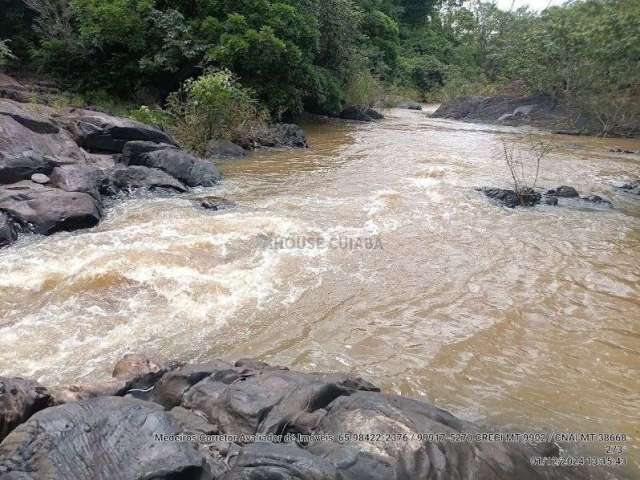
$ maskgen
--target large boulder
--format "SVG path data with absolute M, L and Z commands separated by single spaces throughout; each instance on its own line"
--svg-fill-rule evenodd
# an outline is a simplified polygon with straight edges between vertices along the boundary
M 207 187 L 212 186 L 220 181 L 221 175 L 212 162 L 200 159 L 184 151 L 172 148 L 165 148 L 157 150 L 151 151 L 131 156 L 128 160 L 130 165 L 138 165 L 162 170 L 180 181 L 190 187 L 204 186 Z
M 128 119 L 112 116 L 101 112 L 79 109 L 69 109 L 55 117 L 69 128 L 79 145 L 90 151 L 100 151 L 116 153 L 121 153 L 126 143 L 130 141 L 147 141 L 172 144 L 171 138 L 164 132 L 148 125 Z
M 178 149 L 174 145 L 163 143 L 159 143 L 148 141 L 130 141 L 124 145 L 121 157 L 121 163 L 127 165 L 131 164 L 131 160 L 134 159 L 143 154 L 159 150 L 172 149 Z
M 147 190 L 166 190 L 180 192 L 185 192 L 188 188 L 175 178 L 161 170 L 156 168 L 150 168 L 142 166 L 130 166 L 126 168 L 117 168 L 110 172 L 111 184 L 115 192 L 120 191 L 131 192 L 142 189 Z
M 52 111 L 44 106 L 29 104 L 21 104 L 5 99 L 0 100 L 0 123 L 0 151 L 6 155 L 15 154 L 22 154 L 27 151 L 33 151 L 54 158 L 63 163 L 73 163 L 86 161 L 86 154 L 76 143 L 68 132 L 58 127 L 56 122 L 51 118 Z
M 100 221 L 102 214 L 100 203 L 89 194 L 80 192 L 69 192 L 37 184 L 30 181 L 24 181 L 0 187 L 0 210 L 6 213 L 23 228 L 38 233 L 48 235 L 60 231 L 69 231 L 93 227 Z
M 458 97 L 448 102 L 443 103 L 432 115 L 432 117 L 467 121 L 472 122 L 497 123 L 517 126 L 525 124 L 544 126 L 566 126 L 567 116 L 552 98 L 542 95 L 523 97 L 504 95 L 491 97 L 477 96 L 470 96 Z
M 244 446 L 240 451 L 230 471 L 223 476 L 221 480 L 256 480 L 260 479 L 277 480 L 343 480 L 343 477 L 337 468 L 330 462 L 295 445 L 264 443 L 255 443 Z
M 59 164 L 52 158 L 31 150 L 28 150 L 23 152 L 4 155 L 0 151 L 0 184 L 9 184 L 18 182 L 22 180 L 29 180 L 35 174 L 49 174 L 55 166 Z
M 339 397 L 326 407 L 327 411 L 314 433 L 330 436 L 335 440 L 331 442 L 312 442 L 308 451 L 334 464 L 340 471 L 344 480 L 458 479 L 537 479 L 556 478 L 553 469 L 535 470 L 530 464 L 530 458 L 538 456 L 556 456 L 560 453 L 555 445 L 543 444 L 535 448 L 518 444 L 475 441 L 466 437 L 480 431 L 478 427 L 455 417 L 447 412 L 424 403 L 398 396 L 367 392 L 356 392 L 351 395 Z M 426 435 L 439 434 L 448 435 L 445 440 L 438 441 Z M 464 440 L 455 441 L 458 436 Z
M 8 216 L 4 213 L 0 211 L 0 248 L 11 244 L 16 240 L 17 236 L 13 223 Z
M 240 365 L 232 369 L 226 369 L 206 377 L 183 393 L 182 405 L 186 408 L 198 410 L 204 413 L 212 424 L 217 425 L 222 432 L 235 435 L 272 434 L 291 428 L 298 432 L 309 432 L 317 422 L 323 408 L 336 398 L 360 390 L 376 390 L 374 386 L 358 378 L 345 375 L 319 375 L 294 372 L 276 367 L 262 366 L 251 366 L 247 368 Z
M 0 477 L 4 474 L 11 474 L 13 478 L 45 478 L 49 480 L 108 480 L 119 479 L 144 480 L 196 480 L 210 478 L 206 469 L 203 456 L 189 443 L 176 441 L 172 438 L 181 432 L 177 421 L 159 405 L 134 399 L 111 397 L 104 397 L 50 408 L 38 413 L 11 433 L 0 445 Z
M 35 413 L 52 405 L 52 398 L 46 388 L 36 382 L 19 378 L 10 378 L 0 377 L 0 442 L 16 427 L 26 421 Z
M 92 165 L 63 165 L 53 169 L 49 179 L 49 184 L 67 192 L 79 192 L 88 193 L 98 201 L 100 198 L 100 193 L 107 181 L 107 176 L 103 170 Z
M 247 155 L 247 151 L 240 146 L 228 140 L 220 139 L 211 139 L 206 146 L 206 158 L 220 158 L 224 159 L 233 158 L 242 158 Z

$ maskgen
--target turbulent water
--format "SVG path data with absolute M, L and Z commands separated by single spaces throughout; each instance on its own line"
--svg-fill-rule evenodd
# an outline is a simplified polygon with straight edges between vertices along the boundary
M 143 352 L 159 359 L 197 360 L 218 357 L 233 359 L 249 356 L 302 369 L 355 371 L 390 391 L 430 401 L 468 419 L 520 430 L 623 432 L 634 438 L 626 444 L 629 461 L 639 467 L 640 449 L 640 201 L 613 188 L 614 182 L 640 176 L 640 156 L 609 152 L 612 147 L 640 149 L 638 141 L 545 135 L 556 148 L 543 165 L 539 183 L 543 188 L 566 184 L 613 200 L 616 209 L 543 206 L 528 210 L 499 208 L 473 189 L 476 185 L 508 186 L 509 174 L 496 150 L 502 139 L 519 141 L 526 130 L 430 119 L 422 112 L 391 110 L 383 122 L 363 125 L 328 121 L 306 126 L 312 149 L 260 152 L 244 160 L 221 164 L 226 179 L 221 186 L 183 196 L 133 199 L 115 205 L 98 228 L 44 238 L 23 238 L 17 245 L 0 252 L 0 374 L 31 376 L 50 384 L 109 374 L 115 360 L 126 352 Z M 210 194 L 237 201 L 238 208 L 217 213 L 194 208 L 193 200 Z

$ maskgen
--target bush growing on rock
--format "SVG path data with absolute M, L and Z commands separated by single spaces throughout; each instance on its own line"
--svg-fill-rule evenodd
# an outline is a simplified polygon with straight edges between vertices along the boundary
M 194 80 L 188 80 L 179 91 L 169 96 L 166 108 L 173 121 L 169 128 L 176 139 L 182 146 L 201 155 L 205 154 L 207 144 L 212 138 L 232 139 L 247 131 L 261 127 L 266 123 L 268 116 L 260 107 L 252 91 L 241 86 L 235 77 L 227 70 L 206 73 Z

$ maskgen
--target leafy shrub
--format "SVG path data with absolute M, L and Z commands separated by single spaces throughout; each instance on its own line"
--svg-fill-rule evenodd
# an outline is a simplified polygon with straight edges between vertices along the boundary
M 346 101 L 347 105 L 363 108 L 368 108 L 374 106 L 377 101 L 381 98 L 383 89 L 380 81 L 369 72 L 365 71 L 361 71 L 355 73 L 350 79 L 346 87 Z
M 266 123 L 268 116 L 260 107 L 252 91 L 240 85 L 237 79 L 227 70 L 204 73 L 196 79 L 186 81 L 180 90 L 170 95 L 167 101 L 167 112 L 171 119 L 169 130 L 183 147 L 202 155 L 209 140 L 216 138 L 231 139 L 242 134 L 243 131 Z
M 138 108 L 131 110 L 127 113 L 128 117 L 139 122 L 159 128 L 163 130 L 169 130 L 171 123 L 171 116 L 166 112 L 160 109 L 156 108 L 153 109 L 145 105 L 143 105 Z
M 8 65 L 10 61 L 16 58 L 13 54 L 11 50 L 8 45 L 9 40 L 0 40 L 0 68 L 4 68 Z

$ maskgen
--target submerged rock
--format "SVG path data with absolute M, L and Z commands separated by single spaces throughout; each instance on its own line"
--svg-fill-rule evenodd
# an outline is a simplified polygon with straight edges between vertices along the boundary
M 196 480 L 210 478 L 206 473 L 204 457 L 190 444 L 171 440 L 158 440 L 157 436 L 168 438 L 181 432 L 177 421 L 159 405 L 133 399 L 110 397 L 104 397 L 64 405 L 47 409 L 38 413 L 11 433 L 0 445 L 0 474 L 13 474 L 12 478 L 46 478 L 50 480 L 108 480 L 115 479 Z
M 236 207 L 237 205 L 236 203 L 231 201 L 224 198 L 214 196 L 210 196 L 196 201 L 199 205 L 199 206 L 205 209 L 214 211 L 218 211 Z
M 96 226 L 102 217 L 102 211 L 99 202 L 89 194 L 78 192 L 69 192 L 44 186 L 28 181 L 25 181 L 0 187 L 0 209 L 11 216 L 23 228 L 36 233 L 47 235 L 61 231 L 69 231 Z
M 206 158 L 242 158 L 247 155 L 247 151 L 240 146 L 228 140 L 220 139 L 211 139 L 206 146 Z
M 19 378 L 12 378 L 0 377 L 0 442 L 16 427 L 26 421 L 35 413 L 52 405 L 52 398 L 46 388 L 36 382 Z
M 606 206 L 610 207 L 613 206 L 612 202 L 609 200 L 597 195 L 590 195 L 592 196 L 582 197 L 581 196 L 581 200 L 596 205 L 602 206 Z
M 343 119 L 350 120 L 358 121 L 369 122 L 376 120 L 383 119 L 384 117 L 382 114 L 376 111 L 371 108 L 364 108 L 351 106 L 346 108 L 340 113 L 339 117 Z

